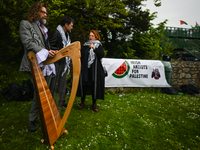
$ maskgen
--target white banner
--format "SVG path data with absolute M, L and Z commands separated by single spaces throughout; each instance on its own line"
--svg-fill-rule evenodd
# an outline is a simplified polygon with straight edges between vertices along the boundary
M 102 61 L 103 66 L 105 67 L 108 73 L 108 75 L 105 79 L 105 87 L 170 87 L 166 80 L 164 66 L 162 62 L 157 60 L 147 60 L 127 59 L 119 59 L 103 58 Z

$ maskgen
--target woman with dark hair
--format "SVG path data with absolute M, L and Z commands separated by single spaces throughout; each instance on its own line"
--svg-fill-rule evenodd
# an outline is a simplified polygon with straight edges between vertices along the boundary
M 95 30 L 91 30 L 89 36 L 89 41 L 86 42 L 83 46 L 81 50 L 81 72 L 79 85 L 77 93 L 77 96 L 81 97 L 81 103 L 78 107 L 79 109 L 83 109 L 85 104 L 84 105 L 86 95 L 92 95 L 92 99 L 93 103 L 92 107 L 93 111 L 97 112 L 98 110 L 96 106 L 96 99 L 100 99 L 104 100 L 104 87 L 105 83 L 103 66 L 102 65 L 101 60 L 104 56 L 104 50 L 100 41 L 101 40 L 99 35 L 97 31 Z

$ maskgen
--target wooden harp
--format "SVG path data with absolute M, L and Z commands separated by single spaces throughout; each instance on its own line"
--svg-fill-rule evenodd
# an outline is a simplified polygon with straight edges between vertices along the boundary
M 67 56 L 71 58 L 73 66 L 73 79 L 71 92 L 67 107 L 62 118 L 61 118 L 58 110 L 52 95 L 45 79 L 41 70 L 41 69 L 38 64 L 35 53 L 31 51 L 28 55 L 30 62 L 33 75 L 34 82 L 37 98 L 40 115 L 42 127 L 43 132 L 44 140 L 47 143 L 51 146 L 51 149 L 55 149 L 53 145 L 56 141 L 63 133 L 67 133 L 67 132 L 64 127 L 69 115 L 73 105 L 77 90 L 79 81 L 81 64 L 80 61 L 80 50 L 81 46 L 79 41 L 77 41 L 65 47 L 58 51 L 58 53 L 53 58 L 49 58 L 45 61 L 42 64 L 47 65 L 55 62 Z

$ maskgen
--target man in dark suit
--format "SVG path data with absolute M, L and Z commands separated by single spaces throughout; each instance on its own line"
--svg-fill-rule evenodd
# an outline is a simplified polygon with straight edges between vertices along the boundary
M 69 56 L 60 60 L 55 63 L 56 71 L 56 77 L 52 78 L 52 85 L 59 85 L 57 86 L 52 86 L 51 89 L 52 94 L 55 95 L 56 93 L 59 94 L 59 98 L 58 107 L 62 107 L 62 108 L 66 109 L 67 106 L 65 101 L 66 85 L 66 72 L 69 73 L 70 67 L 70 65 L 72 69 Z M 64 16 L 61 21 L 60 25 L 57 26 L 56 30 L 55 30 L 51 33 L 49 37 L 50 47 L 53 50 L 59 50 L 68 45 L 72 42 L 71 41 L 69 34 L 73 28 L 74 21 L 71 17 L 67 16 Z M 55 83 L 58 82 L 59 80 L 59 83 Z M 59 84 L 60 83 L 62 84 Z
M 22 20 L 20 23 L 19 32 L 21 41 L 23 45 L 24 49 L 24 53 L 19 70 L 21 71 L 28 72 L 30 75 L 30 79 L 33 84 L 33 76 L 31 72 L 30 61 L 29 63 L 28 53 L 31 51 L 35 52 L 38 60 L 38 63 L 40 63 L 45 60 L 46 60 L 47 57 L 54 57 L 56 52 L 50 49 L 49 43 L 47 39 L 48 39 L 48 35 L 47 34 L 48 30 L 44 25 L 46 24 L 47 14 L 47 7 L 45 3 L 37 2 L 30 8 L 30 9 L 27 16 L 29 20 Z M 35 90 L 34 91 L 34 96 L 29 114 L 28 128 L 30 132 L 33 132 L 37 130 L 36 126 L 35 121 L 39 113 Z M 46 80 L 48 80 L 49 76 L 52 72 L 51 73 L 49 69 L 45 70 L 46 74 L 44 75 Z

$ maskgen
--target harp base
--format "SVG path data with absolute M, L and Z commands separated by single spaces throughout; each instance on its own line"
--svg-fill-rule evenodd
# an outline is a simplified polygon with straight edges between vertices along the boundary
M 41 143 L 44 143 L 44 139 L 41 139 Z
M 54 150 L 54 146 L 52 145 L 50 145 L 51 150 Z M 44 143 L 44 139 L 41 139 L 41 142 Z
M 53 145 L 49 146 L 51 147 L 51 150 L 54 150 L 54 146 Z
M 65 128 L 62 133 L 63 134 L 64 133 L 68 135 L 68 132 Z M 54 146 L 52 145 L 50 145 L 51 150 L 54 150 Z M 46 141 L 43 139 L 41 139 L 41 142 L 44 143 Z
M 68 136 L 68 131 L 66 130 L 65 129 L 63 133 L 67 134 Z

